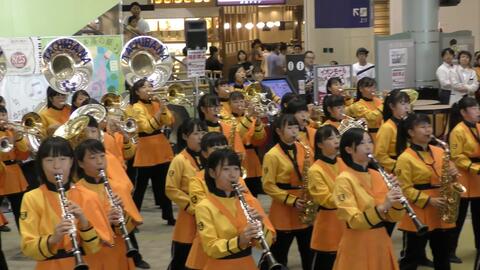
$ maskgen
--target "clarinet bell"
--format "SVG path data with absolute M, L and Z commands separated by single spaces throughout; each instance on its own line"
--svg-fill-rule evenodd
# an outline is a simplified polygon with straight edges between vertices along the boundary
M 127 246 L 127 254 L 126 252 L 127 257 L 131 258 L 132 257 L 137 254 L 138 254 L 138 250 L 135 248 L 129 238 L 128 241 L 125 241 Z
M 88 270 L 89 268 L 89 266 L 83 262 L 79 262 L 81 263 L 77 263 L 74 268 L 74 270 Z
M 418 236 L 422 236 L 426 234 L 427 233 L 429 229 L 427 225 L 424 224 L 417 219 L 411 219 L 413 220 L 415 224 L 414 224 L 417 229 L 417 234 Z

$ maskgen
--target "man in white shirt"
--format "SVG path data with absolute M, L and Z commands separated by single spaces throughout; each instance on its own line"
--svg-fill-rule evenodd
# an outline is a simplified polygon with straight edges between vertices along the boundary
M 141 10 L 141 5 L 137 2 L 133 2 L 130 6 L 131 17 L 132 16 L 135 16 L 139 18 L 137 23 L 136 30 L 142 34 L 143 35 L 144 35 L 150 31 L 150 29 L 148 23 L 140 16 Z M 124 20 L 123 22 L 124 26 L 128 26 L 128 19 L 130 16 L 127 16 Z
M 454 65 L 453 60 L 455 53 L 451 48 L 447 48 L 442 51 L 442 55 L 443 63 L 437 68 L 436 75 L 440 85 L 440 89 L 448 91 L 450 95 L 449 106 L 461 99 L 463 95 L 467 94 L 468 89 L 460 83 L 460 79 L 457 71 L 458 67 Z
M 358 62 L 353 64 L 352 67 L 352 73 L 355 84 L 361 79 L 365 77 L 371 77 L 369 78 L 375 79 L 375 65 L 372 64 L 367 62 L 367 59 L 369 51 L 365 48 L 358 48 L 356 54 L 356 56 L 358 60 Z
M 457 67 L 457 72 L 459 76 L 459 83 L 467 89 L 467 94 L 472 97 L 475 97 L 475 93 L 479 88 L 478 78 L 477 77 L 476 72 L 471 66 L 471 62 L 472 56 L 470 52 L 466 51 L 460 51 L 458 54 L 458 61 L 459 65 Z

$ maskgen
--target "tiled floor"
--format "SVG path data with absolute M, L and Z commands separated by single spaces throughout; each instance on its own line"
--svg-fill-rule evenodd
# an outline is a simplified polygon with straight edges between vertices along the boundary
M 171 235 L 173 227 L 167 226 L 161 218 L 161 210 L 153 205 L 153 198 L 149 189 L 145 198 L 143 213 L 145 223 L 140 227 L 140 232 L 137 236 L 140 243 L 141 252 L 146 260 L 151 264 L 153 270 L 163 270 L 167 268 L 170 256 L 170 247 Z M 35 263 L 29 259 L 20 255 L 19 244 L 19 237 L 11 213 L 7 213 L 7 217 L 9 220 L 12 231 L 8 233 L 1 233 L 3 250 L 6 254 L 10 270 L 26 270 L 34 269 Z M 475 255 L 475 251 L 473 241 L 473 235 L 470 220 L 467 220 L 461 238 L 458 254 L 465 262 L 459 265 L 455 264 L 451 265 L 453 270 L 468 270 L 473 269 L 473 262 Z M 291 247 L 289 261 L 289 269 L 294 270 L 301 269 L 298 252 L 296 246 Z M 401 234 L 397 231 L 393 235 L 393 240 L 397 256 L 401 245 Z M 261 196 L 262 205 L 269 206 L 269 199 L 265 196 Z M 421 270 L 430 268 L 418 268 Z

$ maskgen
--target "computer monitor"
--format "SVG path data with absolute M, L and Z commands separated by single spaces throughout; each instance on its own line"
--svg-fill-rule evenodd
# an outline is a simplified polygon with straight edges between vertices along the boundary
M 296 91 L 289 79 L 286 77 L 277 77 L 275 78 L 265 78 L 262 82 L 262 84 L 270 88 L 275 94 L 281 98 L 287 93 L 291 92 L 296 93 Z

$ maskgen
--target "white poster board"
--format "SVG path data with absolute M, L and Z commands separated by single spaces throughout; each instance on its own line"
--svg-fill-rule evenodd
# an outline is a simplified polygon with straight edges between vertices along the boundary
M 7 75 L 12 76 L 25 75 L 40 74 L 40 61 L 41 45 L 39 37 L 28 37 L 26 38 L 0 38 L 0 48 L 2 48 L 4 54 L 5 54 L 7 66 Z
M 187 78 L 204 77 L 205 75 L 206 59 L 206 55 L 205 50 L 188 50 L 187 55 Z
M 327 88 L 326 86 L 329 79 L 335 77 L 340 78 L 343 88 L 351 88 L 353 84 L 352 83 L 352 65 L 335 65 L 333 66 L 315 66 L 314 69 L 315 74 L 314 83 L 314 101 L 319 102 L 323 96 L 325 96 L 327 92 Z

